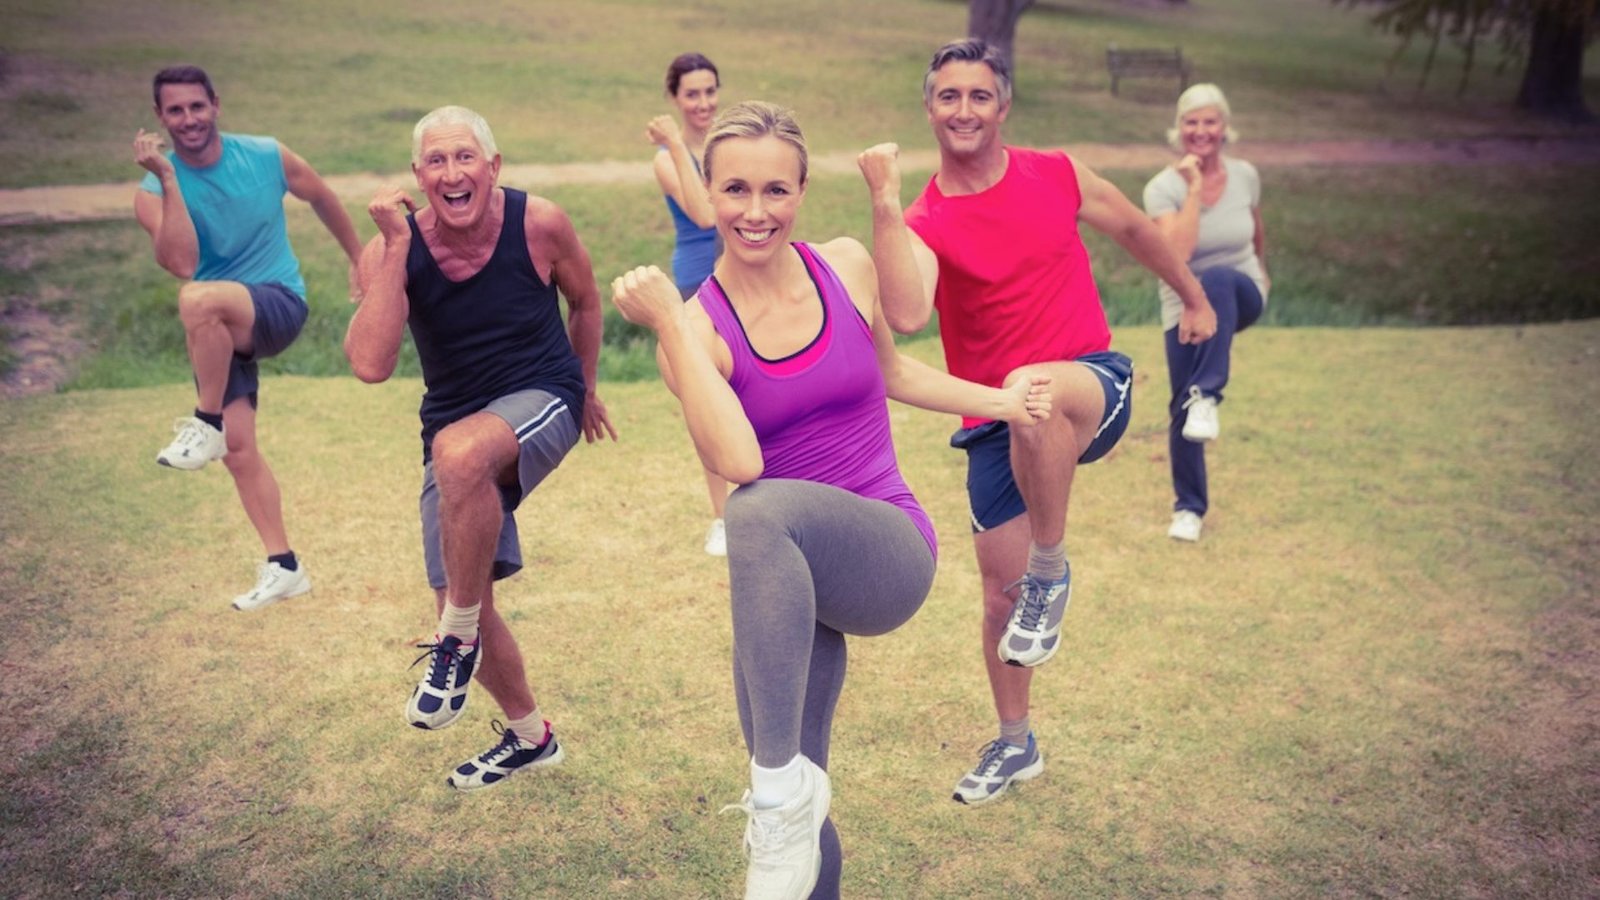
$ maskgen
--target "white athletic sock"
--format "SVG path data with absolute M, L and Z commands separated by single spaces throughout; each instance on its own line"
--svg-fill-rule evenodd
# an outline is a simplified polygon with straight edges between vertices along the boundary
M 544 743 L 548 738 L 550 732 L 548 721 L 544 719 L 537 706 L 525 716 L 509 720 L 505 726 L 526 743 L 537 746 Z
M 1067 556 L 1064 541 L 1048 548 L 1043 547 L 1036 543 L 1030 543 L 1029 558 L 1026 571 L 1049 582 L 1060 581 L 1067 573 Z
M 481 602 L 468 607 L 457 607 L 447 603 L 442 613 L 438 629 L 439 636 L 454 635 L 467 642 L 476 640 Z
M 1028 716 L 1017 720 L 1000 720 L 1000 738 L 1011 745 L 1026 748 L 1028 734 L 1030 729 Z
M 769 809 L 779 807 L 799 793 L 803 785 L 802 776 L 804 757 L 797 753 L 790 761 L 778 768 L 768 768 L 757 765 L 753 760 L 750 765 L 751 775 L 751 802 L 757 809 Z

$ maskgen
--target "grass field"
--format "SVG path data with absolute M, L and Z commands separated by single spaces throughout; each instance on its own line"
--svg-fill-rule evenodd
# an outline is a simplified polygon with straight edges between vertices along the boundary
M 1163 537 L 1168 502 L 1159 335 L 1152 327 L 1123 328 L 1117 344 L 1140 364 L 1133 427 L 1112 457 L 1080 473 L 1069 540 L 1079 581 L 1067 650 L 1036 679 L 1036 721 L 1048 772 L 990 809 L 957 809 L 947 791 L 994 727 L 977 653 L 977 579 L 962 521 L 960 456 L 944 446 L 948 418 L 895 407 L 893 418 L 905 473 L 936 519 L 943 548 L 937 585 L 922 613 L 892 636 L 858 641 L 835 735 L 835 811 L 847 852 L 844 891 L 850 897 L 1351 896 L 1591 897 L 1598 878 L 1595 554 L 1600 547 L 1600 420 L 1586 414 L 1600 370 L 1600 323 L 1511 329 L 1259 329 L 1240 339 L 1222 439 L 1212 454 L 1214 507 L 1203 544 L 1182 547 Z M 417 383 L 283 377 L 269 383 L 262 441 L 284 481 L 291 534 L 317 584 L 315 593 L 248 616 L 227 609 L 258 555 L 223 472 L 175 473 L 150 463 L 168 413 L 187 402 L 183 386 L 73 392 L 1 405 L 0 591 L 11 636 L 2 655 L 0 857 L 9 896 L 731 896 L 740 878 L 739 817 L 715 814 L 739 795 L 744 768 L 729 682 L 725 568 L 698 552 L 703 497 L 677 413 L 658 384 L 604 384 L 623 442 L 580 448 L 523 511 L 528 569 L 500 592 L 570 756 L 563 767 L 470 797 L 442 785 L 447 769 L 488 745 L 491 709 L 478 694 L 460 726 L 420 734 L 400 720 L 416 641 L 431 627 L 415 528 Z
M 833 774 L 848 897 L 1594 897 L 1600 890 L 1600 581 L 1599 273 L 1593 247 L 1600 176 L 1591 166 L 1263 170 L 1275 289 L 1267 320 L 1238 341 L 1203 544 L 1169 542 L 1163 358 L 1150 277 L 1097 237 L 1090 246 L 1120 348 L 1139 364 L 1133 425 L 1113 456 L 1080 472 L 1068 538 L 1078 582 L 1067 649 L 1037 677 L 1035 720 L 1048 772 L 990 809 L 958 809 L 948 792 L 994 727 L 977 648 L 978 589 L 948 418 L 893 407 L 902 468 L 937 523 L 943 551 L 934 591 L 918 617 L 890 636 L 857 642 L 835 732 Z M 492 705 L 481 692 L 455 729 L 422 734 L 401 722 L 418 641 L 433 627 L 417 541 L 417 369 L 379 387 L 344 378 L 339 342 L 349 315 L 339 258 L 309 212 L 289 220 L 311 287 L 312 321 L 296 347 L 267 366 L 261 441 L 283 483 L 290 535 L 317 585 L 313 594 L 249 616 L 229 610 L 260 554 L 224 472 L 177 473 L 152 464 L 170 418 L 193 403 L 169 279 L 132 221 L 6 229 L 0 242 L 0 310 L 23 303 L 80 326 L 92 349 L 67 392 L 0 403 L 0 605 L 12 636 L 0 654 L 0 894 L 9 897 L 719 897 L 737 895 L 741 818 L 716 814 L 744 790 L 745 762 L 730 690 L 726 568 L 699 552 L 704 496 L 687 437 L 643 343 L 609 314 L 601 384 L 623 442 L 578 449 L 521 513 L 527 569 L 500 592 L 569 756 L 562 767 L 469 797 L 443 787 L 446 771 L 489 745 Z M 131 180 L 128 138 L 150 122 L 147 78 L 160 65 L 195 60 L 217 76 L 228 129 L 276 134 L 327 173 L 403 170 L 411 122 L 434 104 L 465 101 L 489 115 L 508 163 L 647 158 L 641 125 L 665 107 L 658 78 L 672 54 L 699 48 L 723 66 L 725 102 L 761 96 L 796 106 L 817 154 L 888 140 L 930 147 L 917 96 L 927 52 L 965 27 L 965 4 L 951 0 L 660 3 L 637 0 L 219 4 L 177 0 L 16 0 L 0 11 L 0 187 Z M 1192 0 L 1187 9 L 1115 0 L 1044 0 L 1018 30 L 1019 96 L 1007 133 L 1018 144 L 1160 140 L 1173 98 L 1159 83 L 1109 96 L 1103 46 L 1181 43 L 1204 77 L 1227 87 L 1247 141 L 1571 133 L 1511 113 L 1517 75 L 1482 69 L 1458 99 L 1454 49 L 1445 47 L 1429 89 L 1414 95 L 1420 47 L 1382 84 L 1393 43 L 1325 0 Z M 670 226 L 654 188 L 552 186 L 589 248 L 602 286 L 627 265 L 667 260 Z M 867 236 L 860 184 L 833 176 L 811 186 L 799 237 Z M 1421 328 L 1417 324 L 1565 319 L 1553 325 Z M 1111 174 L 1136 199 L 1148 172 Z M 907 351 L 937 361 L 936 341 L 911 340 Z
M 225 128 L 276 135 L 326 172 L 405 170 L 409 128 L 423 112 L 443 103 L 465 103 L 489 117 L 508 161 L 548 162 L 646 158 L 643 123 L 667 109 L 660 84 L 668 60 L 688 48 L 707 53 L 722 68 L 725 101 L 768 99 L 796 107 L 818 152 L 853 150 L 887 139 L 922 146 L 929 139 L 920 105 L 921 74 L 933 47 L 965 32 L 966 4 L 957 0 L 811 0 L 798 9 L 751 0 L 646 1 L 460 0 L 447 8 L 414 0 L 280 0 L 271 4 L 133 0 L 11 0 L 0 14 L 0 119 L 27 125 L 0 130 L 0 187 L 129 180 L 135 175 L 128 146 L 136 129 L 151 126 L 149 79 L 159 67 L 188 60 L 208 67 L 222 96 Z M 1043 0 L 1023 16 L 1017 35 L 1018 100 L 1008 134 L 1018 144 L 1055 145 L 1071 141 L 1158 141 L 1170 120 L 1171 85 L 1131 80 L 1120 98 L 1110 96 L 1104 47 L 1181 44 L 1201 78 L 1221 83 L 1257 138 L 1445 137 L 1552 130 L 1510 110 L 1520 72 L 1495 73 L 1496 53 L 1486 53 L 1465 95 L 1454 94 L 1460 54 L 1446 41 L 1427 91 L 1414 92 L 1425 50 L 1415 47 L 1384 81 L 1394 42 L 1369 30 L 1365 16 L 1320 0 L 1198 0 L 1184 7 L 1114 0 Z M 1600 77 L 1586 80 L 1591 106 L 1600 110 Z

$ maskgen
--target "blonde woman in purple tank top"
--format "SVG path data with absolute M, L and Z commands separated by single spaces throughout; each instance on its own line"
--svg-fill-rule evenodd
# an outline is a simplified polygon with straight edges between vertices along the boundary
M 887 397 L 941 412 L 982 416 L 1025 428 L 1050 415 L 1048 380 L 1022 381 L 997 389 L 967 383 L 897 353 L 878 303 L 876 274 L 869 251 L 851 237 L 810 245 L 789 242 L 808 182 L 805 142 L 790 112 L 770 103 L 742 103 L 720 116 L 707 140 L 703 168 L 724 253 L 697 295 L 685 304 L 671 280 L 655 266 L 636 268 L 613 281 L 614 301 L 625 319 L 655 331 L 663 379 L 678 399 L 703 465 L 736 486 L 726 507 L 736 703 L 750 756 L 750 788 L 736 807 L 746 813 L 747 898 L 837 897 L 840 885 L 840 843 L 828 813 L 833 791 L 827 769 L 833 711 L 845 677 L 846 635 L 881 635 L 908 621 L 925 600 L 932 581 L 937 550 L 932 525 L 900 475 L 889 428 Z

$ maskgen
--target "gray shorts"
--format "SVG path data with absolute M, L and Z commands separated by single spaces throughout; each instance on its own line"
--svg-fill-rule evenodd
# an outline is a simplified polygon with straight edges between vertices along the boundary
M 514 513 L 521 501 L 559 465 L 564 457 L 577 443 L 579 435 L 575 421 L 565 401 L 553 394 L 542 390 L 526 390 L 500 397 L 480 410 L 498 416 L 511 427 L 519 442 L 518 484 L 500 487 L 504 515 L 493 565 L 492 577 L 496 580 L 511 576 L 522 568 L 520 544 Z M 438 517 L 439 495 L 430 461 L 425 467 L 419 505 L 425 563 L 430 586 L 438 590 L 447 586 Z
M 308 306 L 305 300 L 281 283 L 244 284 L 250 295 L 254 310 L 252 333 L 253 350 L 249 355 L 236 353 L 232 357 L 223 402 L 224 407 L 242 397 L 250 399 L 252 407 L 256 406 L 259 387 L 258 361 L 278 355 L 288 348 L 299 335 L 308 318 Z

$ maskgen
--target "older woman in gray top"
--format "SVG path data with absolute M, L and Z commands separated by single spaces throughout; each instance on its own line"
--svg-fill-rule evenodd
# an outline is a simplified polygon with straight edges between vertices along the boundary
M 1200 344 L 1179 343 L 1177 328 L 1182 303 L 1169 286 L 1159 283 L 1168 367 L 1172 391 L 1169 448 L 1176 499 L 1169 537 L 1197 542 L 1208 503 L 1203 445 L 1219 436 L 1217 408 L 1228 380 L 1233 335 L 1255 322 L 1263 311 L 1270 284 L 1265 265 L 1265 239 L 1260 212 L 1260 179 L 1252 164 L 1223 154 L 1224 147 L 1237 140 L 1225 94 L 1214 84 L 1197 84 L 1187 89 L 1178 99 L 1175 126 L 1168 133 L 1169 142 L 1183 156 L 1149 181 L 1144 190 L 1144 207 L 1200 281 L 1217 314 L 1216 336 Z

